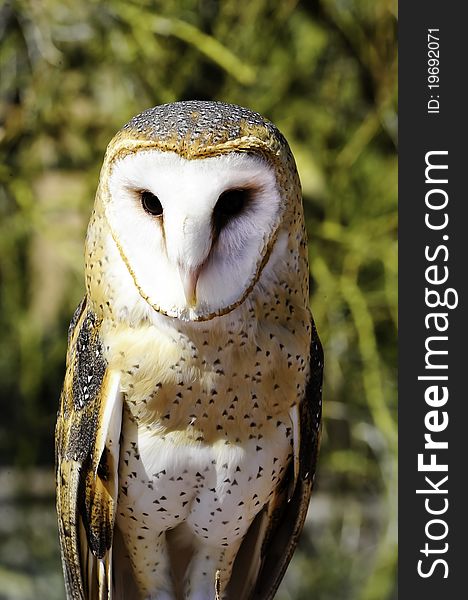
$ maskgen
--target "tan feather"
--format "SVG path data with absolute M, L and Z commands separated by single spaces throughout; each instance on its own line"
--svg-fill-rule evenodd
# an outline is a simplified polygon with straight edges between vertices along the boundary
M 310 374 L 305 397 L 300 405 L 299 416 L 300 421 L 298 466 L 293 462 L 269 508 L 269 523 L 263 539 L 262 554 L 262 564 L 252 594 L 244 597 L 254 600 L 272 600 L 288 566 L 298 542 L 306 517 L 315 476 L 316 463 L 320 439 L 322 398 L 323 350 L 315 326 L 312 321 L 312 336 L 310 360 Z M 291 482 L 295 483 L 291 494 Z
M 75 600 L 109 600 L 112 596 L 112 571 L 111 550 L 117 498 L 119 439 L 121 422 L 122 404 L 118 376 L 108 371 L 102 353 L 99 335 L 99 321 L 83 302 L 79 308 L 80 313 L 74 317 L 70 333 L 66 373 L 56 431 L 57 491 L 57 507 L 62 557 L 66 586 L 67 598 Z

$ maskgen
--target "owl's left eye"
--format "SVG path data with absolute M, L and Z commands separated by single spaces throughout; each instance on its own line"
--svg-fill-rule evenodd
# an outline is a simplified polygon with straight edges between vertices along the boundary
M 163 213 L 163 208 L 161 203 L 158 197 L 149 191 L 145 190 L 140 192 L 141 202 L 142 206 L 146 212 L 154 216 L 161 216 Z
M 246 205 L 249 200 L 250 194 L 249 190 L 245 189 L 231 189 L 223 192 L 219 197 L 214 209 L 213 218 L 214 216 L 214 225 L 218 231 L 224 227 L 231 219 L 243 212 Z

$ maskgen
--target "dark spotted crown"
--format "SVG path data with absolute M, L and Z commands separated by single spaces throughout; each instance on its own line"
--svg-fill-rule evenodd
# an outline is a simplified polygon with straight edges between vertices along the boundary
M 211 101 L 189 100 L 161 105 L 148 109 L 131 119 L 123 128 L 150 139 L 165 140 L 165 139 L 182 140 L 187 144 L 206 141 L 214 145 L 236 140 L 253 132 L 260 133 L 260 137 L 275 138 L 284 143 L 284 138 L 276 127 L 258 113 L 237 105 Z

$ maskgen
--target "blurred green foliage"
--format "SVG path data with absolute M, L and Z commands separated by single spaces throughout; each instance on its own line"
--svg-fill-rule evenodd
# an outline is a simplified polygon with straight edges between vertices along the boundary
M 53 464 L 53 428 L 64 366 L 67 322 L 84 292 L 82 245 L 104 151 L 113 134 L 132 116 L 150 106 L 171 101 L 196 98 L 222 100 L 247 106 L 269 117 L 284 133 L 294 151 L 302 181 L 310 244 L 312 307 L 325 350 L 324 432 L 316 493 L 300 548 L 277 597 L 283 600 L 385 600 L 396 597 L 396 341 L 397 321 L 396 236 L 397 232 L 396 193 L 396 0 L 235 1 L 229 0 L 132 1 L 128 0 L 10 0 L 0 2 L 0 377 L 1 385 L 0 464 L 17 468 L 49 466 Z M 0 589 L 11 569 L 19 576 L 22 567 L 8 560 L 9 553 L 0 551 Z M 47 596 L 61 598 L 60 590 Z

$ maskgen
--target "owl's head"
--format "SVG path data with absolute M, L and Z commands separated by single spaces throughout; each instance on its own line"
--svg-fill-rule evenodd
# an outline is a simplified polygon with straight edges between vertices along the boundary
M 117 135 L 109 146 L 101 175 L 94 216 L 88 232 L 88 283 L 97 278 L 92 254 L 115 255 L 128 271 L 120 280 L 133 288 L 152 310 L 173 317 L 196 321 L 227 313 L 242 303 L 265 272 L 273 272 L 279 263 L 286 269 L 285 257 L 292 248 L 298 246 L 298 235 L 291 241 L 291 222 L 302 224 L 298 178 L 288 146 L 276 128 L 258 115 L 240 107 L 218 103 L 192 101 L 156 107 L 134 118 Z M 122 266 L 106 260 L 115 284 Z M 122 293 L 131 305 L 131 293 L 128 289 Z M 105 238 L 99 241 L 96 230 Z M 290 226 L 285 228 L 285 214 Z

